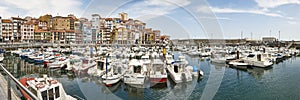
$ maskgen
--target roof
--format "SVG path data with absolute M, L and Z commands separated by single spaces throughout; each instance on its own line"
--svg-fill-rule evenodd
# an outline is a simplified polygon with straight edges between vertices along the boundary
M 38 33 L 42 33 L 49 32 L 51 31 L 41 30 L 36 30 L 33 32 Z
M 12 23 L 12 21 L 8 19 L 2 19 L 2 23 Z
M 21 20 L 25 21 L 27 20 L 17 17 L 10 17 L 14 20 Z
M 51 30 L 51 32 L 67 32 L 64 30 Z

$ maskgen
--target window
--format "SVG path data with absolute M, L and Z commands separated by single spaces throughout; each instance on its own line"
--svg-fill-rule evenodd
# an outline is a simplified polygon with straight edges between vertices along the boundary
M 54 93 L 53 88 L 49 90 L 48 91 L 49 100 L 54 100 Z
M 55 95 L 56 97 L 54 98 L 59 98 L 60 96 L 59 86 L 55 87 Z
M 47 100 L 47 91 L 43 91 L 42 93 L 41 91 L 42 99 L 43 100 Z

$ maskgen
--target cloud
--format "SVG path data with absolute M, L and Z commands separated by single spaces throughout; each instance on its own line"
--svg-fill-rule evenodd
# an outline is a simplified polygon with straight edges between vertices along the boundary
M 300 4 L 300 1 L 298 0 L 255 0 L 259 7 L 266 8 L 274 8 L 282 5 L 293 4 Z
M 1 0 L 0 10 L 1 12 L 1 7 L 9 7 L 9 10 L 6 9 L 4 12 L 7 13 L 11 13 L 5 17 L 16 16 L 16 14 L 20 14 L 24 16 L 30 16 L 37 17 L 46 14 L 58 15 L 57 14 L 64 16 L 71 14 L 80 15 L 82 12 L 82 7 L 83 3 L 81 3 L 85 0 L 3 0 L 2 2 Z M 0 13 L 3 13 L 3 9 L 2 12 Z M 14 15 L 9 15 L 12 14 Z
M 281 17 L 279 18 L 285 17 L 281 15 L 276 13 L 267 12 L 264 10 L 246 10 L 238 9 L 224 8 L 220 9 L 222 8 L 211 8 L 213 12 L 218 13 L 244 13 L 255 14 L 268 16 L 275 17 Z
M 136 18 L 138 17 L 142 17 L 145 18 L 142 20 L 146 20 L 160 16 L 168 14 L 174 10 L 175 9 L 189 5 L 191 2 L 188 0 L 143 0 L 145 1 L 140 1 L 129 4 L 125 4 L 127 5 L 124 7 L 119 8 L 115 13 L 124 12 L 130 12 L 130 15 L 128 16 Z M 116 14 L 111 14 L 114 15 L 118 15 Z M 147 16 L 149 17 L 144 17 Z
M 298 23 L 294 21 L 293 21 L 287 21 L 288 24 L 292 24 L 293 25 Z
M 202 16 L 204 17 L 199 17 L 199 19 L 205 19 L 218 20 L 233 20 L 231 18 L 223 17 L 208 17 Z

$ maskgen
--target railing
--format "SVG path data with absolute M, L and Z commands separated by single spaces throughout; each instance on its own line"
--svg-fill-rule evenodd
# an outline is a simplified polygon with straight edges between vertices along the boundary
M 10 80 L 13 80 L 14 84 L 15 82 L 16 84 L 19 88 L 23 90 L 34 100 L 39 100 L 35 95 L 24 86 L 8 71 L 7 72 L 6 68 L 4 68 L 2 64 L 0 64 L 0 68 L 6 73 L 8 78 L 7 79 L 7 84 L 8 82 L 7 86 L 7 90 L 8 88 L 7 93 L 8 93 L 7 96 L 8 98 L 6 99 L 11 100 L 12 99 L 11 96 L 11 84 Z

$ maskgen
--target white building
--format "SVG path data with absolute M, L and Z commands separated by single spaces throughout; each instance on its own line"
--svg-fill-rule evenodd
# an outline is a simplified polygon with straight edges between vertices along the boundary
M 3 41 L 2 36 L 2 17 L 0 15 L 0 42 L 2 42 Z
M 30 42 L 34 41 L 34 24 L 30 22 L 28 22 L 26 23 L 21 25 L 21 41 L 24 42 Z
M 12 21 L 8 19 L 2 19 L 1 22 L 2 20 L 1 24 L 2 22 L 2 38 L 4 42 L 9 42 L 13 39 L 13 35 L 12 31 L 13 27 Z
M 65 33 L 66 37 L 66 43 L 68 44 L 72 44 L 76 42 L 76 35 L 74 30 L 66 30 L 66 35 Z
M 11 17 L 13 24 L 13 41 L 17 42 L 21 41 L 21 27 L 24 23 L 26 20 L 18 17 Z
M 101 25 L 101 21 L 100 23 L 101 19 L 101 18 L 99 14 L 93 14 L 92 17 L 91 23 L 92 25 L 92 29 L 91 27 L 92 31 L 92 41 L 94 44 L 97 40 L 97 34 L 99 33 Z

